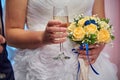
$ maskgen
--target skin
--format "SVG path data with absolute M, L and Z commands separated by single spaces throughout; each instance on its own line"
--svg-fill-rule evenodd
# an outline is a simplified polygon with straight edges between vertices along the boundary
M 3 46 L 2 48 L 1 44 L 5 43 L 5 40 L 3 36 L 1 34 L 0 37 L 0 54 L 1 54 L 3 50 Z
M 27 3 L 28 0 L 6 0 L 6 11 L 5 28 L 6 26 L 5 30 L 7 42 L 9 45 L 17 48 L 26 49 L 24 48 L 32 49 L 37 48 L 44 45 L 51 44 L 58 44 L 65 41 L 67 36 L 67 27 L 66 29 L 67 25 L 66 24 L 56 20 L 50 20 L 46 26 L 46 30 L 44 31 L 32 31 L 24 30 L 24 24 L 26 23 L 26 19 Z M 104 5 L 103 7 L 104 0 L 95 0 L 95 2 L 92 13 L 94 14 L 98 14 L 99 17 L 105 17 L 104 12 Z M 98 56 L 102 49 L 103 49 L 104 45 L 100 45 L 98 49 L 95 45 L 93 49 L 89 51 L 90 53 L 91 63 L 94 63 L 96 60 Z M 86 59 L 85 55 L 85 51 L 84 50 L 80 50 L 82 51 L 78 51 L 80 52 L 80 56 L 78 56 L 84 59 Z M 62 32 L 61 36 L 60 34 L 56 34 L 56 32 Z M 55 40 L 56 38 L 60 38 L 59 40 Z M 58 28 L 61 27 L 61 29 Z M 30 35 L 33 34 L 35 35 Z

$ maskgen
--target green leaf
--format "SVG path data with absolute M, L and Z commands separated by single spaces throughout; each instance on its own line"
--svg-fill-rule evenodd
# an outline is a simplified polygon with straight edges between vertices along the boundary
M 97 35 L 95 34 L 91 34 L 91 39 L 96 39 L 97 37 Z
M 114 40 L 115 38 L 115 36 L 111 35 L 111 39 Z
M 101 21 L 104 21 L 108 24 L 110 20 L 106 18 L 101 18 Z

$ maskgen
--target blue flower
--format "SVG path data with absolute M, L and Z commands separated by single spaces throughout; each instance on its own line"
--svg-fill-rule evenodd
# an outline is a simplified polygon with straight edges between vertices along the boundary
M 88 21 L 85 21 L 84 25 L 86 26 L 90 24 L 91 24 L 90 20 L 86 20 Z
M 90 20 L 91 23 L 96 24 L 95 20 Z
M 97 26 L 99 25 L 94 21 L 96 20 L 90 20 L 91 23 L 96 25 Z
M 99 25 L 94 21 L 96 20 L 91 19 L 93 20 L 89 20 L 85 21 L 85 25 L 84 23 L 85 26 L 92 24 L 95 24 L 97 26 Z

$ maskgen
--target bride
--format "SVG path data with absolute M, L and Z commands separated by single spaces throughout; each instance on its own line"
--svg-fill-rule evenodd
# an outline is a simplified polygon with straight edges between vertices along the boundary
M 57 20 L 52 20 L 53 6 L 53 5 L 58 6 L 68 6 L 69 18 L 70 23 L 76 15 L 82 14 L 87 15 L 98 14 L 99 17 L 105 17 L 104 12 L 104 0 L 6 0 L 6 18 L 5 23 L 6 31 L 5 29 L 6 37 L 7 41 L 9 45 L 17 48 L 15 59 L 14 70 L 16 80 L 81 80 L 79 79 L 78 78 L 79 72 L 78 67 L 79 69 L 78 62 L 78 55 L 73 53 L 72 51 L 71 51 L 73 47 L 71 42 L 67 39 L 67 25 Z M 100 45 L 99 48 L 94 48 L 92 51 L 90 59 L 91 59 L 91 62 L 100 74 L 101 75 L 96 75 L 93 73 L 91 69 L 89 69 L 89 80 L 117 80 L 116 74 L 116 70 L 114 68 L 112 62 L 111 64 L 105 55 L 106 54 L 101 52 L 104 47 L 104 45 Z M 64 42 L 64 46 L 65 52 L 62 60 L 60 59 L 54 60 L 54 57 L 58 55 L 59 53 L 59 43 L 62 43 L 60 42 Z M 69 59 L 64 59 L 64 56 L 68 56 L 71 58 Z M 25 23 L 27 26 L 27 31 L 25 28 L 24 30 Z M 62 32 L 62 34 L 56 34 L 56 32 Z M 84 56 L 82 58 L 86 59 Z M 85 54 L 84 50 L 83 53 Z M 58 28 L 61 27 L 61 29 Z

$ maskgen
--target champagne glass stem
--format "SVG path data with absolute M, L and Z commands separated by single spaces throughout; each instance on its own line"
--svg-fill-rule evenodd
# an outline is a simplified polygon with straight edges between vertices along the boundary
M 63 52 L 63 43 L 60 43 L 60 52 Z
M 64 23 L 68 23 L 68 13 L 67 6 L 53 6 L 53 18 L 54 20 L 58 20 Z M 59 45 L 59 48 L 60 52 L 58 56 L 53 59 L 57 59 L 55 60 L 60 59 L 64 62 L 64 59 L 68 59 L 71 57 L 65 56 L 64 46 L 63 48 L 63 43 L 62 41 Z M 57 34 L 61 36 L 62 33 L 63 35 L 63 32 L 59 31 L 61 32 L 56 32 Z M 64 27 L 64 26 L 63 25 L 63 27 Z M 60 28 L 61 30 L 61 27 Z
M 62 43 L 60 43 L 60 48 L 60 52 L 62 52 L 62 48 L 61 47 L 62 47 Z

